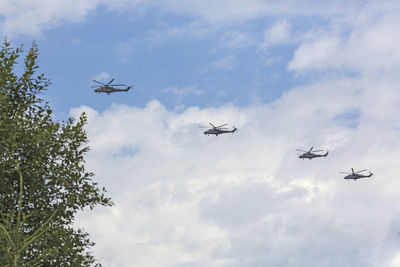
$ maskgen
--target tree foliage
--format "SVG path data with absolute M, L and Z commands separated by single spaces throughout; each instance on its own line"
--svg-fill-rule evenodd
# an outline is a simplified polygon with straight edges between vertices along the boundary
M 97 205 L 109 206 L 113 203 L 105 195 L 105 188 L 100 189 L 92 179 L 93 174 L 85 170 L 84 157 L 88 150 L 86 133 L 83 128 L 87 120 L 84 112 L 76 122 L 71 118 L 65 122 L 53 121 L 52 111 L 48 103 L 39 96 L 50 84 L 43 74 L 37 74 L 38 49 L 35 42 L 26 54 L 23 71 L 17 71 L 18 60 L 22 53 L 22 48 L 12 48 L 10 42 L 4 41 L 0 51 L 0 226 L 0 266 L 14 266 L 9 256 L 14 250 L 11 240 L 15 242 L 14 247 L 25 248 L 18 252 L 18 266 L 90 266 L 96 263 L 88 248 L 94 245 L 83 230 L 72 227 L 76 213 L 86 207 L 91 209 Z M 27 240 L 31 242 L 27 246 L 23 246 Z M 29 239 L 34 236 L 34 240 Z

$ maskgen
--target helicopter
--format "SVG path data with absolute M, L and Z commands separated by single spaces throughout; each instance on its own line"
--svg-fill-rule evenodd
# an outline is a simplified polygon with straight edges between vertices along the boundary
M 228 128 L 226 128 L 222 127 L 227 125 L 229 124 L 224 124 L 219 126 L 215 126 L 211 123 L 209 123 L 212 127 L 213 128 L 205 127 L 199 127 L 202 128 L 209 128 L 208 130 L 204 131 L 205 136 L 206 135 L 215 134 L 213 135 L 218 136 L 220 134 L 229 133 L 233 133 L 237 131 L 237 128 L 235 126 L 231 129 L 233 130 L 228 130 Z
M 366 169 L 356 172 L 354 172 L 353 168 L 351 168 L 352 172 L 351 173 L 347 172 L 341 172 L 339 173 L 349 174 L 343 178 L 347 180 L 351 180 L 351 179 L 355 181 L 358 179 L 364 178 L 368 178 L 372 176 L 374 174 L 370 172 L 370 174 L 368 175 L 364 175 L 359 173 L 366 171 Z
M 302 152 L 304 152 L 298 157 L 301 159 L 307 159 L 307 158 L 311 160 L 312 159 L 318 157 L 326 157 L 329 153 L 329 151 L 327 149 L 325 154 L 317 154 L 314 152 L 320 152 L 325 150 L 314 150 L 313 152 L 313 147 L 311 147 L 310 150 L 306 151 L 298 149 L 295 150 Z
M 125 89 L 115 88 L 115 86 L 126 86 L 125 84 L 110 84 L 114 81 L 114 77 L 111 81 L 106 84 L 95 80 L 92 80 L 95 82 L 100 84 L 102 85 L 98 85 L 92 86 L 92 88 L 96 88 L 94 91 L 98 93 L 106 93 L 109 95 L 110 93 L 117 92 L 127 92 L 132 87 L 128 85 Z

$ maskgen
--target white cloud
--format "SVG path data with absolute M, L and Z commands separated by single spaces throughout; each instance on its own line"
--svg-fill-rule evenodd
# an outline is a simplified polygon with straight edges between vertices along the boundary
M 23 35 L 36 36 L 40 35 L 46 30 L 58 27 L 63 24 L 83 22 L 89 13 L 94 11 L 101 6 L 111 10 L 118 10 L 139 16 L 151 9 L 159 10 L 164 13 L 190 17 L 204 25 L 220 26 L 230 24 L 237 24 L 264 16 L 289 15 L 316 15 L 329 16 L 348 13 L 359 8 L 364 1 L 360 0 L 352 1 L 339 0 L 326 2 L 311 0 L 302 1 L 302 5 L 298 5 L 297 1 L 291 0 L 276 1 L 268 0 L 216 0 L 210 1 L 184 0 L 170 0 L 166 1 L 154 0 L 77 0 L 69 1 L 63 0 L 59 1 L 43 0 L 24 0 L 20 1 L 6 0 L 0 3 L 0 27 L 2 35 L 14 36 Z
M 264 40 L 261 46 L 264 47 L 272 46 L 277 45 L 288 42 L 291 40 L 290 35 L 290 30 L 291 26 L 289 22 L 285 20 L 281 20 L 276 22 L 267 29 L 264 34 Z
M 229 1 L 224 0 L 210 1 L 182 1 L 178 0 L 162 1 L 137 1 L 122 0 L 118 1 L 109 1 L 106 5 L 113 9 L 117 9 L 121 11 L 134 10 L 140 9 L 141 10 L 156 10 L 166 14 L 174 14 L 180 16 L 190 18 L 189 22 L 178 25 L 170 25 L 167 23 L 162 23 L 155 28 L 149 31 L 144 39 L 148 47 L 162 44 L 167 41 L 185 39 L 219 38 L 219 46 L 235 49 L 245 48 L 255 44 L 259 41 L 249 29 L 245 30 L 237 30 L 236 27 L 253 20 L 261 18 L 271 18 L 286 16 L 290 19 L 279 19 L 266 31 L 261 42 L 260 46 L 265 47 L 281 43 L 298 42 L 297 34 L 294 39 L 290 36 L 291 30 L 290 18 L 298 15 L 307 16 L 314 15 L 323 17 L 327 19 L 333 16 L 342 16 L 350 13 L 363 2 L 359 1 L 337 1 L 321 4 L 321 2 L 313 0 L 303 1 L 301 6 L 294 1 L 290 0 L 275 2 L 277 1 L 263 1 L 257 0 L 245 1 L 241 0 Z M 128 41 L 120 43 L 120 46 L 130 51 L 138 40 L 134 38 Z
M 176 94 L 175 95 L 177 96 L 179 102 L 187 95 L 192 94 L 196 95 L 200 95 L 204 93 L 205 92 L 197 88 L 197 86 L 189 86 L 185 87 L 181 87 L 183 88 L 175 87 L 170 87 L 163 90 L 163 92 Z
M 97 74 L 90 79 L 92 80 L 96 80 L 104 82 L 109 82 L 107 81 L 111 80 L 111 75 L 107 72 L 103 72 L 98 74 Z
M 375 71 L 379 69 L 398 69 L 400 60 L 400 53 L 397 46 L 400 41 L 397 26 L 400 22 L 400 15 L 399 17 L 400 6 L 398 2 L 390 1 L 380 3 L 372 1 L 358 12 L 350 14 L 345 18 L 332 19 L 331 27 L 322 31 L 317 31 L 306 34 L 306 38 L 295 52 L 293 60 L 289 63 L 289 69 L 294 70 L 310 70 L 333 69 L 364 71 Z
M 21 35 L 36 36 L 40 36 L 43 31 L 57 27 L 65 23 L 75 23 L 83 21 L 88 13 L 96 8 L 100 1 L 92 0 L 63 0 L 59 1 L 39 0 L 25 0 L 17 1 L 7 0 L 0 2 L 0 29 L 1 34 L 11 37 Z
M 329 36 L 325 38 L 321 38 L 308 44 L 300 46 L 296 51 L 293 60 L 289 64 L 289 69 L 300 70 L 306 68 L 310 68 L 314 67 L 319 68 L 323 67 L 329 59 L 334 59 L 332 56 L 337 54 L 339 42 L 339 38 Z
M 220 46 L 225 47 L 232 49 L 238 49 L 246 47 L 247 47 L 255 42 L 254 41 L 250 35 L 244 32 L 236 31 L 227 31 L 221 36 L 220 41 Z
M 168 40 L 174 40 L 199 38 L 203 38 L 214 31 L 220 27 L 212 26 L 206 23 L 198 21 L 192 21 L 192 22 L 177 26 L 173 26 L 166 24 L 161 25 L 160 27 L 153 30 L 149 32 L 147 37 L 144 39 L 149 43 L 149 47 L 151 45 L 162 43 Z
M 213 23 L 236 23 L 257 18 L 261 16 L 276 15 L 323 15 L 344 14 L 358 7 L 364 1 L 354 1 L 350 2 L 341 0 L 325 2 L 310 0 L 303 1 L 299 6 L 297 1 L 293 0 L 274 1 L 270 0 L 215 0 L 198 1 L 194 0 L 172 0 L 159 2 L 153 1 L 161 8 L 167 11 L 182 15 L 198 17 L 205 21 Z
M 263 106 L 240 108 L 232 105 L 210 108 L 189 107 L 178 113 L 168 110 L 157 101 L 150 102 L 143 108 L 115 105 L 101 113 L 87 107 L 81 107 L 72 111 L 73 116 L 86 109 L 89 115 L 88 133 L 91 149 L 87 159 L 88 168 L 96 172 L 98 181 L 108 189 L 116 206 L 82 214 L 79 223 L 89 232 L 96 243 L 95 254 L 106 266 L 352 266 L 392 266 L 397 261 L 396 246 L 400 208 L 392 204 L 398 202 L 400 183 L 396 178 L 400 170 L 397 162 L 400 157 L 399 107 L 400 95 L 397 91 L 399 76 L 387 77 L 366 76 L 329 80 L 293 89 L 274 102 Z M 238 133 L 212 137 L 204 136 L 198 126 L 210 122 L 218 124 L 229 123 L 239 127 Z M 301 162 L 296 156 L 295 149 L 311 146 L 331 149 L 331 153 L 327 158 Z M 372 179 L 353 182 L 344 181 L 339 172 L 351 169 L 372 169 L 375 175 Z M 357 127 L 348 127 L 343 123 L 349 110 L 358 110 Z
M 230 56 L 223 57 L 219 59 L 214 62 L 214 66 L 218 69 L 225 70 L 230 70 L 234 69 L 235 65 L 235 57 L 232 55 L 228 55 Z

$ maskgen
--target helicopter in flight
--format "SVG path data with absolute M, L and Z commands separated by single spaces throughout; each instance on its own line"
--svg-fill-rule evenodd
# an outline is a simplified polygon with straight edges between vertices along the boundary
M 310 150 L 306 151 L 298 149 L 295 150 L 299 151 L 303 153 L 299 155 L 300 160 L 301 159 L 310 159 L 310 160 L 317 157 L 326 157 L 329 153 L 329 151 L 327 149 L 325 154 L 317 154 L 314 152 L 321 152 L 325 150 L 313 150 L 313 147 L 311 147 Z
M 352 172 L 351 173 L 347 172 L 341 172 L 339 173 L 347 174 L 349 174 L 344 177 L 345 180 L 352 180 L 357 181 L 355 180 L 365 178 L 369 178 L 374 174 L 370 172 L 369 175 L 364 175 L 359 173 L 366 171 L 366 169 L 356 172 L 354 172 L 353 168 L 351 168 Z
M 229 133 L 233 133 L 237 131 L 237 128 L 234 126 L 231 131 L 230 129 L 223 127 L 229 124 L 224 124 L 219 126 L 215 126 L 211 123 L 209 123 L 212 127 L 213 128 L 207 127 L 199 127 L 202 128 L 209 128 L 208 130 L 204 131 L 205 136 L 206 135 L 215 134 L 213 135 L 218 136 L 220 134 Z
M 110 93 L 117 92 L 128 92 L 131 87 L 132 86 L 128 86 L 124 89 L 118 88 L 115 87 L 123 86 L 127 86 L 124 84 L 110 84 L 114 81 L 114 77 L 111 81 L 106 84 L 98 81 L 94 80 L 93 81 L 101 85 L 97 85 L 91 87 L 93 88 L 97 88 L 94 91 L 98 93 L 106 93 L 109 95 Z

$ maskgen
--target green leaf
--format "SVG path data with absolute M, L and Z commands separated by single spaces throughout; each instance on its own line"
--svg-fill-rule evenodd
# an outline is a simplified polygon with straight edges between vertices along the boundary
M 72 228 L 77 212 L 87 207 L 92 208 L 98 205 L 109 206 L 113 203 L 104 194 L 105 190 L 97 185 L 91 172 L 86 171 L 84 157 L 89 148 L 87 146 L 88 141 L 84 128 L 88 120 L 84 112 L 76 122 L 71 117 L 65 122 L 54 121 L 49 103 L 43 100 L 40 96 L 48 87 L 51 82 L 39 71 L 38 60 L 38 48 L 35 42 L 28 51 L 23 62 L 25 68 L 22 74 L 15 74 L 19 59 L 23 52 L 22 47 L 14 49 L 6 39 L 0 49 L 0 216 L 0 266 L 10 266 L 14 255 L 18 255 L 19 266 L 64 266 L 66 261 L 72 266 L 93 266 L 96 262 L 89 249 L 95 244 L 89 240 L 87 233 Z

